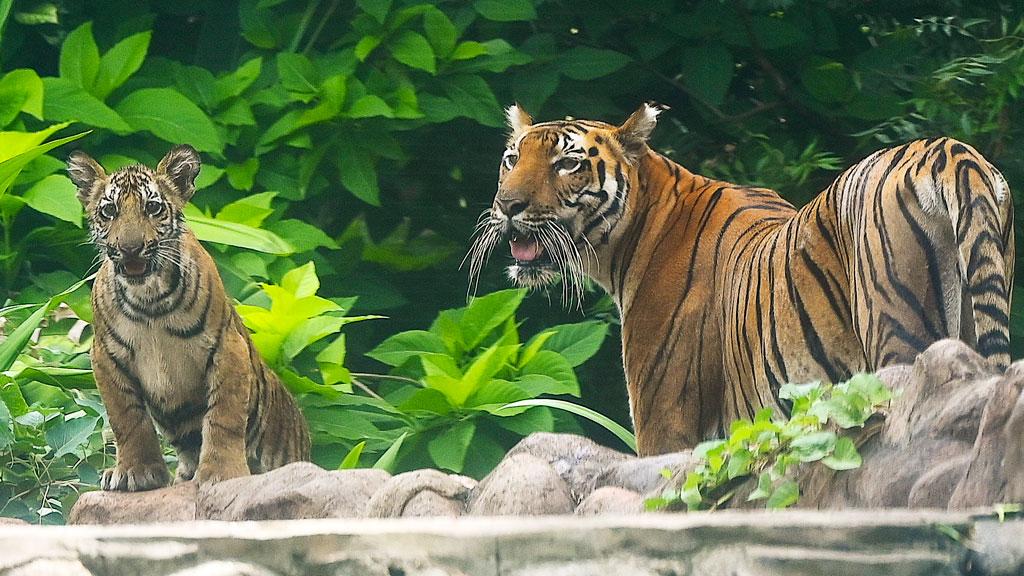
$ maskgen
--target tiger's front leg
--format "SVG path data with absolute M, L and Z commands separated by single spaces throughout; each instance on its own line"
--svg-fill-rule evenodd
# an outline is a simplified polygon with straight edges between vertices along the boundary
M 143 491 L 162 487 L 168 484 L 170 479 L 153 423 L 146 410 L 141 391 L 135 376 L 122 370 L 130 370 L 114 360 L 101 342 L 101 338 L 95 338 L 91 354 L 95 379 L 107 409 L 108 418 L 116 441 L 116 466 L 103 471 L 100 481 L 101 489 L 111 491 Z
M 246 436 L 250 396 L 255 381 L 243 338 L 229 327 L 225 331 L 220 349 L 215 353 L 211 373 L 207 375 L 208 394 L 208 408 L 203 421 L 202 434 L 202 446 L 195 476 L 200 483 L 213 483 L 232 478 L 249 475 L 246 451 Z

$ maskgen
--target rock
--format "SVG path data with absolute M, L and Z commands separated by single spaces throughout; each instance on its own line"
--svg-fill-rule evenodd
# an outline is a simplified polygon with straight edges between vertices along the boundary
M 595 489 L 607 486 L 617 487 L 641 494 L 647 494 L 657 491 L 665 482 L 664 470 L 668 470 L 674 474 L 679 471 L 688 469 L 694 465 L 691 451 L 684 451 L 655 456 L 638 458 L 632 457 L 610 464 L 601 471 L 596 478 Z
M 363 513 L 366 502 L 376 490 L 391 477 L 386 471 L 371 469 L 357 469 L 337 471 L 327 471 L 309 462 L 296 462 L 263 474 L 237 478 L 204 487 L 199 491 L 198 518 L 214 520 L 250 520 L 360 517 Z
M 8 524 L 6 525 L 29 524 L 26 521 L 18 518 L 0 517 L 0 525 Z
M 259 566 L 235 561 L 210 561 L 196 566 L 177 571 L 168 576 L 277 576 L 276 573 Z
M 547 461 L 526 452 L 506 456 L 490 474 L 483 479 L 471 495 L 468 504 L 468 513 L 472 515 L 535 515 L 572 514 L 575 508 L 575 502 L 566 483 Z
M 612 486 L 605 486 L 595 490 L 576 508 L 576 514 L 581 516 L 594 515 L 622 515 L 639 514 L 645 512 L 644 498 L 639 494 L 630 490 Z
M 466 500 L 470 492 L 476 485 L 476 481 L 468 477 L 446 474 L 436 470 L 424 469 L 396 475 L 383 484 L 368 500 L 365 505 L 365 516 L 372 518 L 387 518 L 421 516 L 459 516 L 463 514 Z
M 167 487 L 143 492 L 122 492 L 100 491 L 87 492 L 80 495 L 68 518 L 68 524 L 136 524 L 140 523 L 189 521 L 197 519 L 196 510 L 197 484 L 193 482 L 186 482 Z
M 507 453 L 506 458 L 522 454 L 528 454 L 547 462 L 551 467 L 568 485 L 574 500 L 578 502 L 585 498 L 596 486 L 597 478 L 602 475 L 608 466 L 631 459 L 628 455 L 600 445 L 582 436 L 571 434 L 543 433 L 533 433 L 522 440 Z

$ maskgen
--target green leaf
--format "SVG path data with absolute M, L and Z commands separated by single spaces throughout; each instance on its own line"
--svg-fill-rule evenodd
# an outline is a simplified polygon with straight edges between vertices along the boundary
M 319 289 L 320 283 L 316 273 L 315 265 L 311 260 L 305 264 L 289 271 L 282 278 L 280 286 L 288 292 L 297 298 L 303 298 L 315 295 Z
M 229 184 L 237 190 L 247 191 L 253 188 L 255 176 L 259 168 L 259 162 L 258 158 L 248 158 L 244 162 L 229 164 L 225 169 L 228 179 Z
M 541 350 L 528 362 L 520 368 L 519 384 L 534 392 L 552 394 L 568 394 L 579 397 L 580 393 L 579 384 L 571 365 L 561 354 L 548 350 Z M 534 379 L 536 376 L 550 378 L 552 381 L 539 381 Z M 537 389 L 538 384 L 546 384 L 546 388 L 542 390 Z
M 372 52 L 379 46 L 382 41 L 381 36 L 363 36 L 357 43 L 354 49 L 354 53 L 357 59 L 361 62 L 365 61 Z
M 683 50 L 680 60 L 682 80 L 689 89 L 696 94 L 705 102 L 713 106 L 718 106 L 723 103 L 734 73 L 734 65 L 732 55 L 728 48 L 717 42 L 710 42 L 702 46 Z
M 63 78 L 42 78 L 45 96 L 43 103 L 44 116 L 49 119 L 67 121 L 79 121 L 94 127 L 107 129 L 119 134 L 126 134 L 132 131 L 132 127 L 115 111 L 93 96 L 81 87 Z
M 800 435 L 793 439 L 790 444 L 790 449 L 797 458 L 802 462 L 811 462 L 820 460 L 830 453 L 836 446 L 837 438 L 835 433 L 830 431 L 820 431 Z
M 611 50 L 594 48 L 586 46 L 578 46 L 571 49 L 562 55 L 560 63 L 560 68 L 563 75 L 576 80 L 591 80 L 608 75 L 622 68 L 631 62 L 631 58 L 619 52 Z
M 384 23 L 391 8 L 392 0 L 357 0 L 356 3 L 364 12 L 370 15 L 380 23 Z
M 484 296 L 473 298 L 462 315 L 460 326 L 463 342 L 468 350 L 477 346 L 508 319 L 513 316 L 526 294 L 526 290 L 516 289 L 500 290 Z
M 101 57 L 91 93 L 102 101 L 115 89 L 120 86 L 133 74 L 138 70 L 146 56 L 152 34 L 152 31 L 145 31 L 128 37 L 120 41 Z
M 506 405 L 502 410 L 509 410 L 522 407 L 533 406 L 542 406 L 562 410 L 588 419 L 600 425 L 617 437 L 635 453 L 636 449 L 635 435 L 609 418 L 589 408 L 569 402 L 555 399 L 539 398 L 523 400 Z
M 347 114 L 352 118 L 365 118 L 377 116 L 388 118 L 394 118 L 394 112 L 390 106 L 382 99 L 378 96 L 370 94 L 362 97 L 352 104 Z
M 320 89 L 321 81 L 319 74 L 315 65 L 309 58 L 302 54 L 282 52 L 277 55 L 277 70 L 282 86 L 291 93 L 308 95 L 310 98 L 318 93 Z
M 296 219 L 285 219 L 276 221 L 265 228 L 283 238 L 293 246 L 296 253 L 311 251 L 321 246 L 330 249 L 338 249 L 339 245 L 330 237 L 320 229 L 302 220 Z
M 767 508 L 775 509 L 786 508 L 796 503 L 799 497 L 799 488 L 797 482 L 791 479 L 786 478 L 773 490 L 766 503 Z
M 487 47 L 482 43 L 475 41 L 465 41 L 458 44 L 451 54 L 451 59 L 456 61 L 461 60 L 469 60 L 484 55 L 488 53 Z
M 12 416 L 5 402 L 0 399 L 0 453 L 2 453 L 14 442 L 15 438 L 13 432 L 13 421 Z
M 529 20 L 537 19 L 537 14 L 533 4 L 530 0 L 475 0 L 473 4 L 474 8 L 480 15 L 489 20 L 503 22 Z
M 435 54 L 428 40 L 422 35 L 412 31 L 406 30 L 399 33 L 390 43 L 388 47 L 395 60 L 412 68 L 423 70 L 433 74 L 437 72 Z
M 426 36 L 436 55 L 441 58 L 445 58 L 452 54 L 458 37 L 458 30 L 445 13 L 437 9 L 433 9 L 424 13 L 423 20 L 424 29 Z
M 0 132 L 0 198 L 8 191 L 20 173 L 30 162 L 53 149 L 85 136 L 86 132 L 40 144 L 40 142 L 54 132 L 66 126 L 62 124 L 52 126 L 46 129 L 32 133 Z
M 200 240 L 244 248 L 270 254 L 287 255 L 294 253 L 294 248 L 287 242 L 271 232 L 242 224 L 220 220 L 201 215 L 197 210 L 185 212 L 189 226 Z
M 561 355 L 574 367 L 578 366 L 597 353 L 604 341 L 608 331 L 608 323 L 591 321 L 582 323 L 559 325 L 548 329 L 554 334 L 542 344 L 542 349 L 554 351 Z
M 346 342 L 344 334 L 340 334 L 334 341 L 317 354 L 316 359 L 321 372 L 323 383 L 327 385 L 334 385 L 340 383 L 347 385 L 343 387 L 343 392 L 351 392 L 351 373 L 344 366 L 346 354 Z
M 59 72 L 60 78 L 66 80 L 90 93 L 93 91 L 93 86 L 99 70 L 100 62 L 99 50 L 92 33 L 92 22 L 86 22 L 67 35 L 61 47 L 59 63 Z
M 448 354 L 444 341 L 434 333 L 421 330 L 413 330 L 399 333 L 389 337 L 365 355 L 385 364 L 396 367 L 405 363 L 408 359 L 426 354 Z
M 487 83 L 479 75 L 452 75 L 447 78 L 444 88 L 458 115 L 464 116 L 475 120 L 486 126 L 498 127 L 502 125 L 504 121 L 500 113 L 501 107 Z
M 445 469 L 458 473 L 462 471 L 468 449 L 476 430 L 476 424 L 470 420 L 464 420 L 457 423 L 428 442 L 427 450 L 436 465 L 440 468 Z
M 810 94 L 816 99 L 827 104 L 836 104 L 850 101 L 857 94 L 852 76 L 842 63 L 815 56 L 809 59 L 800 74 L 801 82 Z
M 147 130 L 164 140 L 176 144 L 187 142 L 200 151 L 221 153 L 224 146 L 216 129 L 209 117 L 197 106 L 174 89 L 168 88 L 145 88 L 129 94 L 114 108 L 135 130 Z
M 353 469 L 357 467 L 359 462 L 360 457 L 366 444 L 366 441 L 362 441 L 357 444 L 347 453 L 345 457 L 339 465 L 337 470 Z
M 240 95 L 259 78 L 262 70 L 262 58 L 257 57 L 247 61 L 234 71 L 215 80 L 215 100 L 214 104 L 218 104 L 229 98 L 236 97 Z
M 9 72 L 0 79 L 0 128 L 6 126 L 15 119 L 20 112 L 25 112 L 41 120 L 43 119 L 43 100 L 44 88 L 41 80 L 35 71 L 28 69 L 17 69 Z
M 337 140 L 338 148 L 338 166 L 342 184 L 356 197 L 373 206 L 380 206 L 379 194 L 380 192 L 374 159 L 365 151 L 346 138 Z
M 259 227 L 272 212 L 271 203 L 277 192 L 263 192 L 239 199 L 224 206 L 217 214 L 216 219 L 243 224 L 254 227 Z
M 81 203 L 77 201 L 77 187 L 65 175 L 52 174 L 38 181 L 21 196 L 29 206 L 38 211 L 72 223 L 81 228 L 83 211 Z
M 847 470 L 859 468 L 862 463 L 862 459 L 853 442 L 850 438 L 846 436 L 839 438 L 831 455 L 827 456 L 822 459 L 823 464 L 834 470 Z
M 84 416 L 68 420 L 64 420 L 46 430 L 45 435 L 48 444 L 54 450 L 53 458 L 57 458 L 73 452 L 81 445 L 88 440 L 101 418 L 94 416 Z
M 394 470 L 398 454 L 404 441 L 410 432 L 403 432 L 380 457 L 373 466 L 374 469 L 382 469 L 392 473 Z
M 546 407 L 532 407 L 519 414 L 505 415 L 512 411 L 506 409 L 495 422 L 498 426 L 522 436 L 526 436 L 535 432 L 553 432 L 555 428 L 555 421 L 551 409 Z

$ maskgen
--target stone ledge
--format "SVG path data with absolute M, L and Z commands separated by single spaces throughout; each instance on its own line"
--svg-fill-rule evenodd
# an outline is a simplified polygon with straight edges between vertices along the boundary
M 610 574 L 627 569 L 631 576 L 660 575 L 790 574 L 925 575 L 960 574 L 967 565 L 986 575 L 1019 574 L 1024 570 L 1024 521 L 1012 520 L 1002 523 L 981 514 L 930 511 L 876 510 L 872 511 L 832 511 L 730 512 L 584 517 L 494 517 L 296 520 L 255 522 L 190 522 L 128 526 L 0 526 L 0 576 L 73 575 L 173 575 L 183 576 L 302 575 L 508 576 Z M 950 527 L 964 536 L 959 542 L 946 535 Z

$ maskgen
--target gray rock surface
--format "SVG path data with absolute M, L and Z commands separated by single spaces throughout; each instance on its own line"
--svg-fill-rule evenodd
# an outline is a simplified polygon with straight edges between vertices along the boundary
M 475 480 L 462 476 L 445 474 L 436 470 L 424 469 L 396 475 L 377 489 L 365 504 L 365 516 L 371 518 L 421 517 L 426 516 L 458 516 L 463 514 L 469 493 L 477 485 Z
M 470 515 L 528 515 L 573 514 L 576 504 L 568 485 L 546 460 L 528 453 L 520 452 L 508 456 L 482 481 L 470 497 L 467 506 Z

